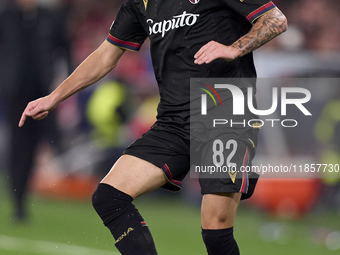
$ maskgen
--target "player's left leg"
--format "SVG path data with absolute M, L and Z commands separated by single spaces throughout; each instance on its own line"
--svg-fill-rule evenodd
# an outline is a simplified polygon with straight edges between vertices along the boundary
M 201 212 L 202 236 L 207 249 L 208 255 L 239 255 L 239 249 L 233 235 L 233 230 L 234 222 L 237 210 L 241 197 L 241 193 L 219 193 L 217 194 L 206 194 L 203 196 Z
M 254 153 L 251 153 L 255 148 L 248 145 L 252 145 L 240 139 L 233 139 L 221 135 L 219 138 L 222 144 L 231 144 L 234 146 L 225 146 L 228 148 L 220 158 L 224 157 L 229 159 L 230 166 L 225 168 L 227 172 L 220 171 L 208 172 L 200 172 L 200 179 L 201 191 L 203 195 L 201 214 L 202 224 L 202 235 L 209 255 L 239 255 L 239 250 L 233 235 L 233 229 L 235 217 L 240 200 L 250 197 L 254 190 L 258 176 L 252 176 L 252 174 L 245 171 L 246 167 L 251 166 L 251 161 Z M 213 148 L 216 140 L 207 143 L 200 147 L 202 155 L 206 155 L 202 161 L 202 165 L 213 166 L 215 160 L 219 159 L 213 156 L 219 151 Z M 223 148 L 221 145 L 219 148 Z

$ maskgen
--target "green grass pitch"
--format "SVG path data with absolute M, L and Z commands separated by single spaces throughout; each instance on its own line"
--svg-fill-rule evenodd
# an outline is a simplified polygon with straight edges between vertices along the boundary
M 110 233 L 102 224 L 92 207 L 90 200 L 83 202 L 64 200 L 52 200 L 33 195 L 29 198 L 30 219 L 24 224 L 19 224 L 13 221 L 10 216 L 10 202 L 3 184 L 0 190 L 0 255 L 42 255 L 47 254 L 62 255 L 93 254 L 100 255 L 119 254 L 115 248 L 113 239 Z M 332 251 L 326 248 L 322 236 L 329 232 L 340 230 L 340 222 L 336 213 L 311 215 L 297 220 L 280 220 L 269 218 L 262 212 L 241 205 L 236 221 L 235 233 L 242 255 L 276 255 L 299 254 L 318 255 L 339 254 L 340 250 Z M 135 203 L 144 217 L 153 234 L 159 255 L 207 255 L 200 234 L 200 217 L 199 208 L 184 202 L 179 195 L 165 195 L 161 193 L 136 199 Z

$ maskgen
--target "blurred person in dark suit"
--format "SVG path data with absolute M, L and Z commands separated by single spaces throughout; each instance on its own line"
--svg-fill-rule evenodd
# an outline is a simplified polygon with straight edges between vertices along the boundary
M 42 7 L 38 5 L 37 0 L 15 0 L 8 3 L 0 13 L 0 97 L 5 103 L 5 112 L 10 133 L 9 154 L 9 160 L 8 165 L 11 194 L 14 200 L 14 217 L 18 220 L 24 220 L 26 216 L 25 202 L 27 195 L 28 183 L 32 170 L 36 148 L 42 138 L 48 138 L 50 143 L 54 144 L 58 142 L 58 135 L 55 118 L 48 119 L 41 126 L 32 121 L 22 129 L 18 129 L 17 122 L 27 101 L 44 95 L 50 91 L 54 73 L 54 64 L 58 55 L 63 55 L 70 70 L 70 46 L 65 27 L 64 15 Z

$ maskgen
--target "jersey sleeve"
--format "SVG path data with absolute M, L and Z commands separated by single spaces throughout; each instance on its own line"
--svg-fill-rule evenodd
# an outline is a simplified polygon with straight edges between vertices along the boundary
M 128 0 L 123 3 L 118 12 L 116 20 L 113 23 L 107 38 L 107 41 L 121 48 L 127 49 L 129 50 L 138 51 L 145 40 L 148 36 L 142 25 L 137 12 L 132 4 L 130 0 Z
M 268 0 L 223 0 L 227 5 L 247 19 L 250 23 L 252 23 L 262 15 L 276 7 L 274 3 L 272 1 Z

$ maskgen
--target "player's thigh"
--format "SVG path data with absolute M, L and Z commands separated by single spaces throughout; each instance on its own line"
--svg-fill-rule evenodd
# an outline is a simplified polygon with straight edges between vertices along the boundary
M 167 182 L 166 178 L 161 169 L 145 160 L 129 155 L 123 155 L 114 165 L 108 174 L 104 178 L 101 182 L 108 184 L 125 193 L 133 197 L 134 198 L 138 196 L 158 188 L 165 184 Z
M 233 226 L 237 210 L 241 197 L 241 193 L 220 193 L 216 194 L 206 194 L 203 196 L 201 208 L 201 223 L 203 229 L 222 229 L 229 228 Z

